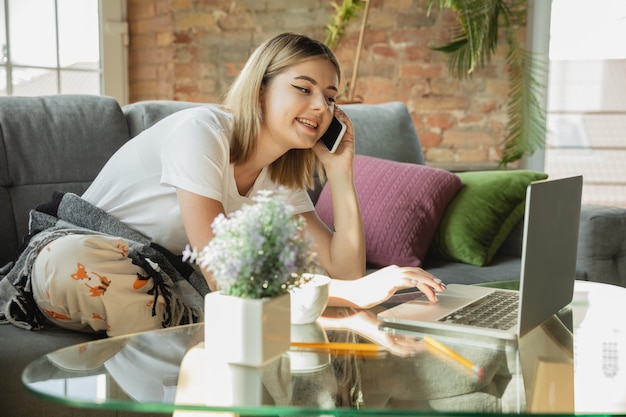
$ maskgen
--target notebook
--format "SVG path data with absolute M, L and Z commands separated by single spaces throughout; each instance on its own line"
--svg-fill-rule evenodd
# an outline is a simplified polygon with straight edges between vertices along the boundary
M 430 303 L 425 296 L 419 295 L 414 299 L 399 304 L 379 313 L 378 317 L 383 326 L 427 333 L 457 332 L 511 340 L 515 340 L 542 323 L 572 301 L 575 276 L 582 189 L 582 175 L 565 178 L 532 182 L 528 187 L 526 195 L 519 292 L 471 285 L 449 284 L 444 292 L 438 294 L 438 303 Z M 491 306 L 500 320 L 499 324 L 486 327 L 477 324 L 472 312 L 455 313 L 460 308 L 483 308 L 483 304 Z M 492 307 L 499 295 L 508 296 L 513 305 L 511 310 L 501 305 Z M 506 314 L 513 317 L 511 321 L 506 320 Z

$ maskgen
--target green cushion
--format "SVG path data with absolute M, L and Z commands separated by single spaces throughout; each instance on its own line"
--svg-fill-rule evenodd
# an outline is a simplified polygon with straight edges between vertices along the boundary
M 548 178 L 546 173 L 523 170 L 498 170 L 496 171 L 486 171 L 466 172 L 458 174 L 464 186 L 456 195 L 445 210 L 429 250 L 429 255 L 440 259 L 453 260 L 479 266 L 487 265 L 515 226 L 524 217 L 526 189 L 530 182 Z

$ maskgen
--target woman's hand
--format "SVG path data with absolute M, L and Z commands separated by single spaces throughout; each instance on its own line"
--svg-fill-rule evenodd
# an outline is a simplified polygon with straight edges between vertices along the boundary
M 370 308 L 383 302 L 390 298 L 396 291 L 407 288 L 416 288 L 422 291 L 432 303 L 437 301 L 436 293 L 444 291 L 446 287 L 438 278 L 418 267 L 408 267 L 388 266 L 373 273 L 352 281 L 335 280 L 331 281 L 329 305 L 334 306 L 346 306 L 364 309 Z
M 348 170 L 352 173 L 352 166 L 355 150 L 355 140 L 353 126 L 351 121 L 347 115 L 336 105 L 333 114 L 342 122 L 346 125 L 346 131 L 342 139 L 334 153 L 330 153 L 325 144 L 320 140 L 314 145 L 313 150 L 318 159 L 321 161 L 329 180 L 336 175 L 340 175 Z
M 423 341 L 411 336 L 394 333 L 379 329 L 379 322 L 374 312 L 366 310 L 351 311 L 350 309 L 327 309 L 323 316 L 317 320 L 325 330 L 344 330 L 353 332 L 383 347 L 393 354 L 402 357 L 414 356 L 425 349 Z

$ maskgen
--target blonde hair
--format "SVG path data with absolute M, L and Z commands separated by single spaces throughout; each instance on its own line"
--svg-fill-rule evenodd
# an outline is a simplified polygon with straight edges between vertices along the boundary
M 260 131 L 264 115 L 262 109 L 262 89 L 275 77 L 291 66 L 310 59 L 319 58 L 327 59 L 335 68 L 340 81 L 341 77 L 340 66 L 333 52 L 323 43 L 305 36 L 291 33 L 283 33 L 264 42 L 253 53 L 226 95 L 225 104 L 234 115 L 234 126 L 231 141 L 230 162 L 236 164 L 244 163 L 254 154 L 257 144 L 256 139 Z M 291 188 L 313 188 L 315 168 L 322 174 L 321 165 L 311 149 L 291 149 L 268 167 L 270 178 L 279 184 Z

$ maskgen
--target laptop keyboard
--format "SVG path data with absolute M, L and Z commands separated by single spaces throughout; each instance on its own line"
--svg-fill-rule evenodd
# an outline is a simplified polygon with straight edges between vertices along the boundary
M 452 323 L 469 325 L 494 329 L 506 330 L 515 325 L 517 320 L 518 312 L 518 302 L 519 298 L 517 292 L 501 291 L 495 291 L 482 298 L 466 306 L 461 308 L 441 319 L 439 321 Z

